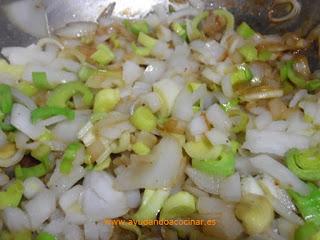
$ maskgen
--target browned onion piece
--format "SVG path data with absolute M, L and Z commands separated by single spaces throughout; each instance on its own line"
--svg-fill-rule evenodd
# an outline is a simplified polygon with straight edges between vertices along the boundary
M 286 21 L 291 19 L 298 15 L 300 15 L 299 14 L 301 10 L 301 4 L 296 0 L 275 0 L 272 5 L 271 8 L 271 9 L 268 13 L 269 20 L 273 22 L 278 23 Z M 289 4 L 291 5 L 291 9 L 289 13 L 286 15 L 281 17 L 277 17 L 273 16 L 274 11 L 275 7 L 280 5 L 281 4 Z

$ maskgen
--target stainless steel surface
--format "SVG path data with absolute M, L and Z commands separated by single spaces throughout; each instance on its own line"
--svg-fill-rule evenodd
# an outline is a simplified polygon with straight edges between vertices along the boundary
M 298 31 L 305 36 L 314 26 L 320 23 L 320 0 L 300 0 L 302 7 L 300 15 L 289 21 L 279 24 L 274 24 L 269 21 L 267 14 L 272 5 L 272 0 L 209 0 L 205 2 L 207 8 L 225 7 L 234 13 L 237 22 L 246 21 L 255 29 L 262 33 L 280 33 L 290 31 Z M 50 27 L 54 29 L 58 28 L 69 22 L 82 21 L 96 21 L 99 16 L 111 3 L 116 2 L 113 14 L 119 17 L 128 18 L 135 18 L 143 16 L 149 12 L 155 4 L 167 4 L 169 0 L 44 0 L 48 12 L 47 16 L 50 23 Z M 8 21 L 8 19 L 2 7 L 14 0 L 0 0 L 0 27 L 1 31 L 0 40 L 0 47 L 11 46 L 25 46 L 35 41 L 35 38 L 25 33 Z

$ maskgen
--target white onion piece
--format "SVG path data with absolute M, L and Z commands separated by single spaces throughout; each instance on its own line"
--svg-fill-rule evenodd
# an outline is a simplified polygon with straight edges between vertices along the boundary
M 12 88 L 12 90 L 11 90 L 13 98 L 16 102 L 21 104 L 24 105 L 31 110 L 33 110 L 37 108 L 37 106 L 33 100 L 29 97 L 23 94 L 23 93 L 16 89 Z
M 214 145 L 227 144 L 229 140 L 228 139 L 228 133 L 224 131 L 214 128 L 207 132 L 206 131 L 206 136 L 210 142 Z
M 195 169 L 189 166 L 187 166 L 185 172 L 187 175 L 194 183 L 198 188 L 206 192 L 213 194 L 219 194 L 220 185 L 224 178 L 215 176 L 210 176 Z
M 40 143 L 38 142 L 33 142 L 29 143 L 27 142 L 31 139 L 28 136 L 23 133 L 19 131 L 17 131 L 15 139 L 16 147 L 21 150 L 30 149 L 34 149 L 38 147 Z
M 37 1 L 31 0 L 24 0 L 22 1 L 15 1 L 9 4 L 4 6 L 4 9 L 7 15 L 11 22 L 18 26 L 20 29 L 29 34 L 36 37 L 43 37 L 48 34 L 45 17 L 45 12 L 44 8 L 37 6 Z
M 48 126 L 53 125 L 55 124 L 63 121 L 66 120 L 66 117 L 61 115 L 56 115 L 58 116 L 54 116 L 44 120 L 39 121 L 38 124 L 41 126 Z
M 124 122 L 109 126 L 102 129 L 101 130 L 99 134 L 104 137 L 108 139 L 114 140 L 119 138 L 123 132 L 133 132 L 135 129 L 133 125 L 128 121 L 124 121 Z
M 44 190 L 36 195 L 33 199 L 27 202 L 24 207 L 28 215 L 31 222 L 31 226 L 33 230 L 35 230 L 39 228 L 43 222 L 47 220 L 54 211 L 56 207 L 56 200 L 55 196 L 53 192 L 48 190 Z
M 59 205 L 64 212 L 67 213 L 69 209 L 70 208 L 79 201 L 82 193 L 83 193 L 84 189 L 85 188 L 81 185 L 77 185 L 62 194 L 59 199 Z
M 126 61 L 123 65 L 123 80 L 127 83 L 125 84 L 130 85 L 134 82 L 140 78 L 143 72 L 142 68 L 139 67 L 139 65 L 132 61 Z
M 300 90 L 297 92 L 296 93 L 291 100 L 289 104 L 289 107 L 292 108 L 296 106 L 300 100 L 302 100 L 305 96 L 309 95 L 308 94 L 307 90 L 303 89 L 304 90 Z
M 20 104 L 14 104 L 12 109 L 10 121 L 13 126 L 25 134 L 32 139 L 35 140 L 40 137 L 40 135 L 44 132 L 45 128 L 42 126 L 38 124 L 32 124 L 31 121 L 31 111 L 27 108 L 24 106 Z
M 133 191 L 129 191 L 125 192 L 127 200 L 128 207 L 131 208 L 138 208 L 141 202 L 141 198 L 139 190 L 131 190 Z
M 244 196 L 248 194 L 263 195 L 264 195 L 263 191 L 259 185 L 256 179 L 251 176 L 250 176 L 243 178 L 241 181 L 241 190 L 242 196 Z
M 53 61 L 56 56 L 57 55 L 51 52 L 42 51 L 40 47 L 33 44 L 25 48 L 23 47 L 10 47 L 2 48 L 1 53 L 8 59 L 11 64 L 23 65 L 30 64 L 48 64 Z
M 236 202 L 240 201 L 241 197 L 241 190 L 240 177 L 239 173 L 236 173 L 231 176 L 228 177 L 221 182 L 220 187 L 220 196 L 223 200 L 232 202 Z
M 57 40 L 58 39 L 50 38 L 44 38 L 40 39 L 37 43 L 37 45 L 41 48 L 45 47 L 46 45 L 50 45 L 50 44 L 55 46 L 59 48 L 60 49 L 64 49 L 64 45 Z
M 7 142 L 7 137 L 5 133 L 0 129 L 0 147 L 3 147 Z
M 24 189 L 24 195 L 27 199 L 31 199 L 32 198 L 38 193 L 45 189 L 45 186 L 43 182 L 38 178 L 34 177 L 29 177 L 31 178 L 27 178 L 23 183 Z
M 167 18 L 167 23 L 169 24 L 177 19 L 178 19 L 189 16 L 194 16 L 198 15 L 199 12 L 200 11 L 194 8 L 188 7 L 186 8 L 185 8 L 170 14 Z
M 205 86 L 200 86 L 197 90 L 192 93 L 186 88 L 182 89 L 176 98 L 174 106 L 173 105 L 172 115 L 180 120 L 189 121 L 191 120 L 194 113 L 192 107 L 194 103 L 195 103 L 206 95 L 206 90 Z
M 199 116 L 194 117 L 191 121 L 188 126 L 190 134 L 194 136 L 200 135 L 204 133 L 208 130 L 208 127 L 206 122 L 203 116 L 199 115 Z
M 248 175 L 256 175 L 258 172 L 251 164 L 248 158 L 244 157 L 238 156 L 236 158 L 236 166 L 235 166 L 237 170 L 240 174 L 241 175 L 247 176 Z
M 55 31 L 56 34 L 61 37 L 70 38 L 77 38 L 90 35 L 94 35 L 97 29 L 97 24 L 92 22 L 73 22 L 75 23 L 70 23 L 68 24 L 64 27 Z
M 61 58 L 56 58 L 50 65 L 51 68 L 58 70 L 63 69 L 72 72 L 76 73 L 80 71 L 81 65 L 77 62 L 73 60 L 69 59 Z
M 7 184 L 7 182 L 8 184 L 10 179 L 4 172 L 3 174 L 0 170 L 0 187 L 1 187 Z
M 220 85 L 221 79 L 222 81 L 222 76 L 219 74 L 215 72 L 211 69 L 209 67 L 205 67 L 203 71 L 202 70 L 201 75 L 208 79 L 209 80 L 215 83 Z
M 161 107 L 161 102 L 159 97 L 156 93 L 152 92 L 145 94 L 140 97 L 141 102 L 149 107 L 152 112 L 157 112 Z
M 60 170 L 60 164 L 57 164 L 57 165 L 53 173 L 50 178 L 49 182 L 47 183 L 48 187 L 54 190 L 54 192 L 58 193 L 58 194 L 63 192 L 69 189 L 77 182 L 84 177 L 85 173 L 85 169 L 83 167 L 79 166 L 75 166 L 73 167 L 71 172 L 67 175 L 61 173 Z
M 290 170 L 280 163 L 272 158 L 266 155 L 260 155 L 249 159 L 252 165 L 257 169 L 272 176 L 278 180 L 281 181 L 279 182 L 285 186 L 290 187 L 291 187 L 297 192 L 304 195 L 308 194 L 309 190 L 308 186 L 290 171 Z
M 200 61 L 206 64 L 213 65 L 214 65 L 218 62 L 222 61 L 225 56 L 226 51 L 224 47 L 216 41 L 214 40 L 208 41 L 210 42 L 206 42 L 199 40 L 195 40 L 190 43 L 190 45 L 191 49 L 199 54 L 200 54 Z
M 67 223 L 67 222 L 61 212 L 61 214 L 61 216 L 53 217 L 53 213 L 48 224 L 43 225 L 43 231 L 45 231 L 56 236 L 60 236 L 60 235 L 63 231 L 64 228 Z M 60 214 L 58 214 L 56 215 L 60 215 Z
M 71 224 L 69 224 L 65 226 L 63 233 L 64 238 L 62 239 L 69 240 L 76 240 L 74 239 L 80 240 L 84 240 L 83 231 L 79 226 Z
M 170 137 L 163 137 L 159 143 L 152 150 L 151 154 L 148 156 L 150 160 L 150 165 L 142 162 L 132 162 L 124 171 L 120 172 L 116 179 L 115 184 L 116 188 L 122 190 L 132 190 L 140 188 L 162 188 L 174 186 L 176 182 L 181 170 L 182 162 L 182 150 L 180 145 L 174 138 Z
M 95 223 L 91 222 L 88 222 L 84 224 L 84 229 L 85 239 L 92 240 L 99 240 L 99 229 Z
M 309 147 L 311 143 L 311 139 L 309 137 L 293 133 L 283 132 L 280 131 L 260 130 L 251 129 L 246 131 L 246 140 L 242 147 L 249 150 L 253 153 L 268 153 L 277 155 L 282 156 L 291 148 L 299 148 L 303 149 Z
M 117 191 L 113 187 L 114 177 L 104 172 L 90 172 L 86 177 L 84 181 L 84 185 L 85 189 L 83 196 L 82 206 L 86 215 L 90 218 L 97 221 L 102 220 L 106 218 L 112 218 L 119 217 L 125 214 L 129 209 L 127 203 L 127 198 L 125 193 Z M 91 204 L 94 202 L 96 204 Z
M 279 218 L 275 220 L 276 222 L 277 227 L 279 231 L 279 234 L 285 238 L 285 239 L 289 239 L 293 237 L 296 229 L 296 225 L 283 218 Z
M 208 121 L 216 128 L 224 130 L 230 130 L 231 126 L 232 128 L 232 123 L 228 116 L 218 104 L 214 104 L 208 108 L 206 112 L 206 116 Z
M 79 112 L 76 112 L 75 117 L 75 119 L 70 121 L 68 120 L 61 122 L 57 124 L 53 127 L 52 132 L 55 137 L 55 139 L 64 143 L 70 143 L 77 140 L 77 136 L 80 129 L 88 122 L 89 116 L 88 114 Z
M 163 61 L 152 61 L 145 69 L 143 75 L 144 80 L 148 82 L 153 83 L 160 79 L 164 73 L 166 69 L 166 63 Z
M 17 232 L 25 230 L 29 230 L 31 228 L 29 219 L 25 212 L 19 208 L 12 208 L 8 207 L 3 210 L 2 217 L 7 228 L 12 232 Z
M 272 123 L 272 116 L 270 112 L 263 109 L 259 115 L 254 119 L 254 123 L 255 123 L 257 129 L 263 129 L 265 128 Z
M 243 101 L 250 101 L 262 99 L 277 98 L 283 97 L 284 93 L 282 89 L 278 89 L 276 90 L 263 91 L 261 92 L 255 93 L 251 93 L 243 95 L 242 98 Z
M 18 150 L 12 157 L 5 159 L 0 159 L 0 167 L 6 168 L 9 167 L 13 166 L 22 160 L 23 157 L 25 152 L 22 150 Z
M 229 76 L 226 76 L 222 79 L 221 84 L 222 90 L 225 96 L 229 97 L 230 99 L 233 95 L 233 90 L 231 80 Z
M 156 44 L 152 50 L 152 55 L 158 58 L 158 59 L 165 60 L 170 58 L 173 53 L 173 50 L 170 48 L 169 47 L 167 43 L 162 41 L 157 41 Z
M 243 227 L 235 217 L 234 213 L 233 208 L 220 199 L 211 197 L 199 197 L 197 204 L 197 208 L 201 216 L 206 217 L 209 219 L 214 219 L 220 223 L 215 226 L 204 226 L 203 231 L 211 235 L 220 237 L 222 239 L 237 239 L 243 231 Z

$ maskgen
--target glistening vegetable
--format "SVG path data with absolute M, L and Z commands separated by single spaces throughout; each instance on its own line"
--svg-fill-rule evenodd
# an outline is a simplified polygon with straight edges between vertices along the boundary
M 69 120 L 73 120 L 75 116 L 75 115 L 74 111 L 68 108 L 56 107 L 52 107 L 44 106 L 46 107 L 41 107 L 36 109 L 32 111 L 31 116 L 32 123 L 35 123 L 39 121 L 40 120 L 46 119 L 50 117 L 58 115 L 62 115 L 66 117 Z
M 312 148 L 299 150 L 294 148 L 295 149 L 291 149 L 287 152 L 285 157 L 288 168 L 300 178 L 304 180 L 315 181 L 320 180 L 320 152 L 317 146 Z
M 94 96 L 90 89 L 83 83 L 78 81 L 74 81 L 74 82 L 65 83 L 60 85 L 53 90 L 48 98 L 47 102 L 47 106 L 65 108 L 67 105 L 68 100 L 75 95 L 79 93 L 83 96 L 82 99 L 84 104 L 88 106 L 92 104 Z
M 2 210 L 8 207 L 17 207 L 19 204 L 22 197 L 23 192 L 24 188 L 23 187 L 23 183 L 19 180 L 15 180 L 15 181 L 11 183 L 7 189 L 7 190 L 0 192 L 0 210 Z
M 310 183 L 309 185 L 310 191 L 310 192 L 307 196 L 303 196 L 296 192 L 290 189 L 289 188 L 288 192 L 304 219 L 308 222 L 312 222 L 318 226 L 320 226 L 320 189 L 316 186 Z
M 7 114 L 11 112 L 13 104 L 12 93 L 11 95 L 11 90 L 10 86 L 9 86 L 5 84 L 0 84 L 0 109 L 3 114 Z
M 143 106 L 139 106 L 134 112 L 130 119 L 131 122 L 137 129 L 149 132 L 153 131 L 156 127 L 157 123 L 157 120 L 155 116 L 148 107 Z
M 68 174 L 71 172 L 73 165 L 73 161 L 75 160 L 77 153 L 80 149 L 82 146 L 82 144 L 78 142 L 76 142 L 71 144 L 70 144 L 65 151 L 63 158 L 60 165 L 60 171 L 64 174 Z

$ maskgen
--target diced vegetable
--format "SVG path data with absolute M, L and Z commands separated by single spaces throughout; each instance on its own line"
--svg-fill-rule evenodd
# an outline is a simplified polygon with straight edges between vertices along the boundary
M 264 196 L 252 194 L 246 194 L 236 206 L 235 211 L 237 218 L 241 220 L 243 225 L 245 229 L 248 234 L 253 235 L 261 233 L 265 231 L 271 224 L 274 218 L 274 212 L 272 207 L 268 200 Z
M 53 235 L 47 232 L 40 232 L 36 238 L 35 240 L 57 240 L 57 238 Z
M 68 145 L 67 149 L 66 149 L 61 162 L 60 168 L 60 172 L 64 174 L 68 174 L 71 172 L 73 165 L 73 161 L 75 160 L 77 153 L 80 149 L 82 146 L 82 144 L 78 142 L 74 142 L 76 143 L 70 143 L 72 144 Z
M 252 79 L 253 75 L 251 71 L 247 66 L 242 64 L 238 66 L 237 71 L 234 72 L 231 76 L 231 81 L 232 85 L 246 82 L 250 81 Z
M 215 15 L 220 16 L 225 18 L 227 23 L 226 26 L 226 31 L 229 31 L 234 29 L 234 24 L 235 22 L 233 14 L 228 11 L 229 10 L 224 9 L 220 8 L 222 9 L 218 9 L 213 11 Z
M 233 174 L 235 170 L 235 160 L 234 153 L 228 149 L 224 149 L 219 156 L 215 159 L 192 159 L 192 167 L 209 175 L 218 176 L 229 176 Z
M 243 46 L 238 49 L 239 53 L 244 57 L 247 62 L 251 62 L 257 60 L 258 56 L 258 52 L 256 48 L 252 45 L 248 44 Z
M 6 191 L 4 191 L 0 192 L 0 210 L 2 210 L 8 207 L 17 207 L 19 204 L 23 194 L 24 189 L 23 188 L 23 184 L 20 180 L 16 180 L 10 184 Z
M 31 116 L 31 120 L 33 124 L 34 124 L 40 120 L 46 119 L 50 117 L 58 115 L 62 115 L 66 117 L 69 120 L 73 120 L 75 116 L 75 115 L 74 111 L 68 108 L 56 107 L 53 106 L 53 107 L 44 106 L 36 109 L 32 111 Z
M 101 65 L 106 65 L 113 61 L 113 60 L 115 57 L 115 56 L 108 46 L 104 44 L 99 44 L 97 47 L 97 51 L 90 56 L 90 58 L 96 62 Z
M 153 38 L 142 32 L 139 32 L 138 39 L 137 38 L 138 43 L 139 43 L 143 46 L 150 50 L 154 48 L 157 42 L 157 39 Z
M 135 43 L 132 43 L 131 46 L 132 49 L 135 54 L 141 56 L 147 56 L 151 54 L 151 49 L 150 49 L 146 47 L 137 47 Z
M 93 100 L 93 94 L 90 89 L 81 82 L 77 81 L 73 81 L 75 82 L 70 82 L 63 84 L 60 85 L 53 90 L 48 98 L 47 102 L 47 106 L 54 107 L 52 106 L 65 108 L 67 104 L 67 101 L 73 96 L 78 93 L 81 93 L 83 96 L 82 100 L 85 105 L 89 106 L 92 104 Z
M 315 238 L 313 238 L 320 230 L 318 226 L 311 222 L 307 222 L 297 228 L 294 235 L 294 240 L 318 240 Z
M 24 66 L 20 65 L 12 65 L 8 64 L 5 60 L 1 59 L 0 60 L 0 73 L 3 73 L 11 75 L 18 79 L 21 79 L 22 76 L 24 71 Z
M 291 149 L 287 152 L 285 157 L 288 168 L 300 178 L 304 180 L 315 181 L 320 180 L 320 152 L 317 146 L 312 148 L 299 150 L 295 148 Z
M 221 153 L 222 149 L 222 147 L 218 145 L 217 146 L 213 146 L 206 138 L 202 138 L 201 140 L 188 142 L 184 145 L 184 149 L 189 156 L 194 159 L 214 159 L 218 157 Z
M 79 73 L 78 71 L 78 76 L 81 81 L 85 81 L 89 79 L 89 77 L 93 75 L 96 71 L 96 70 L 91 67 L 87 66 L 83 66 L 80 69 Z
M 179 23 L 174 22 L 174 23 L 171 24 L 171 29 L 179 36 L 184 40 L 186 41 L 187 40 L 187 36 L 186 27 L 183 25 Z
M 38 91 L 38 90 L 34 85 L 24 81 L 18 84 L 18 89 L 24 94 L 30 97 L 35 95 Z
M 234 109 L 236 110 L 231 110 L 228 112 L 230 117 L 237 117 L 239 118 L 239 122 L 238 122 L 232 127 L 231 131 L 235 133 L 237 133 L 245 131 L 248 123 L 249 122 L 249 118 L 247 114 L 239 109 Z
M 266 61 L 270 60 L 272 56 L 272 52 L 271 52 L 267 50 L 261 50 L 263 51 L 259 51 L 258 56 L 258 60 L 261 61 Z
M 149 147 L 142 142 L 136 142 L 136 143 L 132 145 L 132 149 L 136 154 L 141 155 L 148 155 L 150 152 L 151 151 Z
M 306 85 L 306 81 L 294 71 L 293 65 L 293 61 L 287 61 L 287 62 L 283 64 L 280 68 L 280 76 L 283 81 L 288 79 L 295 85 L 300 88 L 304 88 Z
M 201 13 L 192 19 L 191 23 L 187 21 L 187 34 L 189 41 L 192 41 L 196 39 L 202 38 L 204 35 L 198 28 L 198 26 L 204 18 L 205 19 L 209 14 L 210 13 L 206 11 Z
M 142 202 L 138 210 L 132 217 L 135 220 L 152 220 L 156 219 L 157 215 L 162 207 L 165 201 L 168 197 L 169 195 L 169 191 L 167 190 L 150 190 L 146 189 L 143 196 Z
M 242 22 L 237 28 L 237 33 L 245 39 L 248 39 L 254 36 L 255 32 L 246 22 Z
M 7 114 L 11 112 L 13 104 L 13 100 L 11 92 L 11 87 L 5 84 L 0 84 L 0 109 L 3 114 Z
M 103 89 L 98 92 L 95 97 L 94 104 L 94 113 L 109 112 L 113 110 L 120 100 L 120 93 L 119 89 L 112 89 L 106 88 L 108 89 Z
M 126 28 L 133 33 L 137 35 L 141 32 L 142 32 L 146 34 L 149 32 L 149 26 L 147 22 L 143 20 L 138 20 L 134 21 L 128 20 L 127 19 L 123 21 L 123 22 Z
M 5 145 L 0 148 L 0 159 L 7 159 L 14 155 L 16 151 L 16 147 L 15 144 L 11 143 L 6 143 Z
M 40 163 L 40 164 L 30 167 L 22 167 L 19 165 L 15 167 L 15 175 L 17 179 L 25 180 L 26 179 L 32 177 L 41 177 L 47 174 L 48 172 L 48 170 L 44 163 Z
M 238 105 L 239 101 L 239 99 L 237 98 L 233 98 L 235 99 L 232 99 L 229 101 L 223 104 L 221 104 L 221 106 L 223 109 L 223 110 L 227 112 L 234 108 Z
M 130 119 L 131 122 L 137 129 L 149 132 L 153 131 L 156 127 L 157 123 L 157 120 L 155 116 L 148 107 L 143 106 L 139 106 L 134 112 Z
M 196 210 L 196 201 L 194 196 L 187 192 L 182 191 L 172 195 L 166 200 L 160 213 L 160 219 L 169 219 L 180 218 L 185 217 L 195 212 Z
M 306 84 L 306 89 L 310 91 L 315 91 L 319 89 L 320 89 L 320 79 L 314 79 L 316 80 L 308 81 Z
M 298 209 L 300 213 L 307 222 L 312 222 L 316 224 L 318 226 L 320 226 L 320 191 L 318 187 L 310 183 L 309 184 L 310 192 L 308 195 L 304 196 L 296 192 L 291 189 L 288 190 L 288 192 Z
M 32 80 L 35 87 L 39 89 L 45 89 L 43 90 L 51 89 L 52 87 L 49 83 L 47 79 L 47 77 L 46 72 L 32 72 Z

